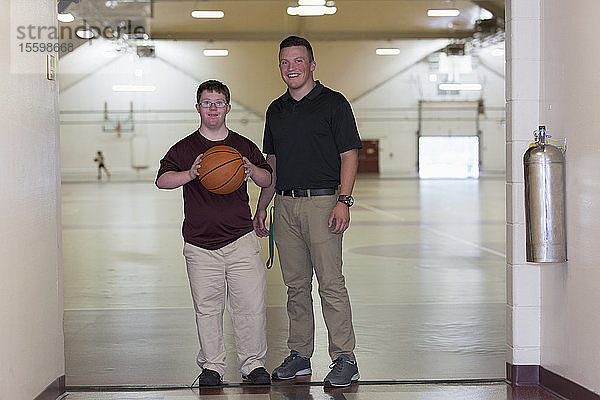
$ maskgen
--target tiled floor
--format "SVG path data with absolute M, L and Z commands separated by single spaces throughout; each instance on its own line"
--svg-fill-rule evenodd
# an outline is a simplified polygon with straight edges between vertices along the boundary
M 505 374 L 505 336 L 504 179 L 485 179 L 465 181 L 420 181 L 412 179 L 379 179 L 360 177 L 356 185 L 351 227 L 344 237 L 344 269 L 352 304 L 357 340 L 356 352 L 363 381 L 443 380 L 472 378 L 503 379 Z M 183 257 L 180 227 L 182 216 L 181 191 L 158 191 L 150 181 L 115 181 L 106 183 L 63 183 L 63 249 L 65 312 L 66 377 L 68 386 L 105 385 L 189 385 L 200 371 L 195 364 L 197 342 L 193 312 Z M 287 353 L 287 317 L 285 311 L 285 291 L 277 263 L 268 273 L 268 370 L 272 370 Z M 438 386 L 374 387 L 364 385 L 342 395 L 348 399 L 411 398 L 450 399 Z M 318 312 L 316 350 L 312 360 L 314 382 L 320 382 L 329 370 L 326 329 Z M 452 398 L 511 398 L 511 390 L 504 385 L 450 387 L 463 393 Z M 255 398 L 327 398 L 322 387 L 306 386 L 306 397 L 289 396 L 277 386 Z M 224 378 L 233 384 L 241 380 L 236 368 L 230 322 L 226 317 L 229 370 Z M 157 393 L 165 398 L 189 398 L 190 391 Z M 233 387 L 223 391 L 225 398 L 242 398 Z M 254 205 L 258 191 L 252 186 L 251 197 Z M 135 396 L 98 398 L 164 398 Z M 319 301 L 315 291 L 315 307 L 319 310 Z M 388 395 L 391 387 L 397 395 Z M 75 392 L 70 398 L 82 398 Z

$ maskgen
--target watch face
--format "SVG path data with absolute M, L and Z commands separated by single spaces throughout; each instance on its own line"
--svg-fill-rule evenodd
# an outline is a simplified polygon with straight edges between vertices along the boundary
M 338 199 L 338 201 L 339 201 L 345 204 L 349 207 L 353 205 L 354 204 L 354 200 L 352 196 L 346 195 L 340 195 Z

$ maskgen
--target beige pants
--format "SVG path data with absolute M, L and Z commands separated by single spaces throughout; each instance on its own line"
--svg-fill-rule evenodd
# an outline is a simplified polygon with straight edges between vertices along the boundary
M 266 337 L 266 313 L 265 308 L 266 286 L 264 266 L 259 254 L 260 248 L 259 240 L 254 232 L 250 232 L 232 243 L 217 250 L 207 250 L 185 243 L 184 252 L 194 305 L 200 347 L 197 362 L 200 367 L 214 370 L 222 376 L 226 373 L 226 352 L 223 337 L 223 315 L 226 301 L 232 320 L 233 330 L 238 359 L 238 368 L 243 375 L 248 375 L 253 369 L 264 366 L 267 348 Z
M 331 234 L 331 228 L 327 226 L 330 213 L 337 201 L 337 195 L 294 198 L 287 196 L 277 195 L 275 199 L 274 220 L 274 237 L 277 245 L 283 278 L 288 290 L 287 310 L 289 318 L 289 330 L 288 347 L 304 357 L 311 357 L 314 350 L 314 321 L 312 293 L 313 269 L 318 280 L 323 315 L 328 331 L 330 357 L 334 360 L 341 354 L 345 354 L 354 360 L 355 339 L 349 298 L 342 272 L 342 234 Z

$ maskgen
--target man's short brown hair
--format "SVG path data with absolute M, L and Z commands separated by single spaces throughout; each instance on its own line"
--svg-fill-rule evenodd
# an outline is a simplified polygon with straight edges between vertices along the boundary
M 203 91 L 214 92 L 222 94 L 225 96 L 226 103 L 229 104 L 230 102 L 230 92 L 227 86 L 221 82 L 216 80 L 207 80 L 199 85 L 197 92 L 197 103 L 201 103 L 200 102 L 201 95 Z
M 281 50 L 284 48 L 296 46 L 301 46 L 306 48 L 308 53 L 309 58 L 308 62 L 314 62 L 314 57 L 312 48 L 308 40 L 304 38 L 296 36 L 289 36 L 280 43 L 280 47 L 279 54 L 281 54 Z

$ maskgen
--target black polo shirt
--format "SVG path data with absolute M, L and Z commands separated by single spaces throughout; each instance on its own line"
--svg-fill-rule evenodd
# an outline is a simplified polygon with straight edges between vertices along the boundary
M 276 155 L 276 190 L 317 188 L 332 188 L 340 185 L 340 169 L 341 163 L 340 154 L 349 150 L 362 148 L 361 142 L 352 110 L 350 105 L 343 95 L 324 86 L 318 80 L 315 87 L 298 102 L 288 92 L 272 102 L 267 111 L 263 144 L 263 153 Z

